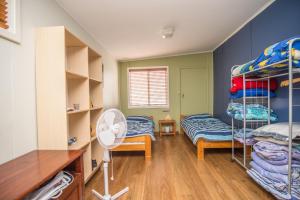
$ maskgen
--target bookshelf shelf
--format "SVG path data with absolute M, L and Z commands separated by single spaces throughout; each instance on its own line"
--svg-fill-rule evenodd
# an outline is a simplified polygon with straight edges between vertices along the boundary
M 97 137 L 96 136 L 92 136 L 94 137 L 91 137 L 91 142 L 92 142 L 96 141 Z
M 91 83 L 92 82 L 99 83 L 99 84 L 103 82 L 101 80 L 93 79 L 95 78 L 90 78 Z
M 94 111 L 103 109 L 103 107 L 101 106 L 96 106 L 98 107 L 94 107 L 90 108 L 90 111 Z
M 85 149 L 89 144 L 89 142 L 77 142 L 77 143 L 70 145 L 68 149 L 70 150 L 74 150 Z
M 86 79 L 89 77 L 79 74 L 66 70 L 66 73 L 67 79 Z
M 80 113 L 89 111 L 89 109 L 83 109 L 85 110 L 80 110 L 68 111 L 67 114 L 70 115 Z

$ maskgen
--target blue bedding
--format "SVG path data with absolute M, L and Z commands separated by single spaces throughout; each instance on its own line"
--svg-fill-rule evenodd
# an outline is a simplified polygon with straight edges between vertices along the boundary
M 143 116 L 131 116 L 127 117 L 127 132 L 126 137 L 133 137 L 145 135 L 149 135 L 153 141 L 155 140 L 154 133 L 154 124 L 153 120 L 149 117 Z
M 195 145 L 200 138 L 207 140 L 214 141 L 228 141 L 232 140 L 232 133 L 231 126 L 221 121 L 206 114 L 202 115 L 201 114 L 199 115 L 195 115 L 186 117 L 182 120 L 181 121 L 181 126 L 187 135 L 192 141 Z
M 249 62 L 245 64 L 235 66 L 233 71 L 232 74 L 234 76 L 241 75 L 248 72 L 260 69 L 268 65 L 276 63 L 279 63 L 265 69 L 261 71 L 253 73 L 253 75 L 259 75 L 260 73 L 265 74 L 263 73 L 268 73 L 279 70 L 283 70 L 288 68 L 288 61 L 282 62 L 280 61 L 283 61 L 289 58 L 289 54 L 288 47 L 289 49 L 289 44 L 292 39 L 299 38 L 300 36 L 295 36 L 272 45 L 266 48 L 256 59 Z M 293 45 L 292 51 L 293 61 L 293 67 L 300 67 L 300 41 L 296 41 Z
M 268 90 L 266 89 L 259 88 L 255 89 L 246 89 L 245 94 L 246 92 L 246 97 L 250 97 L 263 96 L 268 96 Z M 239 90 L 235 93 L 231 93 L 230 96 L 231 99 L 235 99 L 242 98 L 244 95 L 244 90 Z M 272 91 L 270 91 L 270 96 L 271 98 L 276 97 L 276 94 Z
M 247 104 L 246 107 L 245 111 L 246 113 L 246 120 L 268 120 L 269 115 L 268 110 L 268 108 L 262 105 L 258 104 Z M 237 120 L 241 120 L 240 121 L 244 120 L 244 108 L 243 104 L 239 103 L 231 103 L 233 102 L 229 103 L 227 110 L 227 114 L 231 117 Z M 276 113 L 271 109 L 270 112 L 270 121 L 273 122 L 277 121 L 278 119 L 278 117 Z

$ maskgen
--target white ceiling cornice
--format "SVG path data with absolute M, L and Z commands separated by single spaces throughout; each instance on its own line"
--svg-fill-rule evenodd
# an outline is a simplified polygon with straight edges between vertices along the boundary
M 158 59 L 163 58 L 167 58 L 181 56 L 193 55 L 198 54 L 213 53 L 212 51 L 193 51 L 195 52 L 190 52 L 174 54 L 161 55 L 161 56 L 146 57 L 135 59 L 131 59 L 117 60 L 120 62 L 130 62 L 144 60 Z

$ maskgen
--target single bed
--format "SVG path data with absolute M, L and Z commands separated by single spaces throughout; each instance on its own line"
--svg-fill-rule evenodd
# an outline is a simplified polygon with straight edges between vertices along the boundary
M 197 115 L 193 115 L 187 116 L 181 115 L 180 119 L 180 123 L 181 127 L 180 131 L 186 135 L 193 143 L 197 148 L 197 154 L 198 160 L 204 160 L 204 149 L 221 148 L 232 148 L 232 127 L 223 122 L 207 114 L 199 114 Z M 243 145 L 237 142 L 235 145 L 237 147 L 241 147 Z
M 119 146 L 113 149 L 113 151 L 144 151 L 145 153 L 145 159 L 147 160 L 151 160 L 151 149 L 152 141 L 155 141 L 154 132 L 154 126 L 153 117 L 141 116 L 130 116 L 128 117 L 127 118 L 127 133 L 123 143 Z

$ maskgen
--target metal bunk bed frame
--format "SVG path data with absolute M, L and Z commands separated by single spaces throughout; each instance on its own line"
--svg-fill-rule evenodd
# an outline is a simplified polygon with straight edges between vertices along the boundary
M 264 97 L 249 97 L 252 98 L 267 98 L 268 112 L 268 119 L 264 122 L 270 124 L 271 103 L 270 100 L 270 79 L 277 77 L 288 76 L 288 80 L 289 84 L 288 89 L 288 117 L 289 131 L 288 150 L 289 148 L 288 157 L 289 155 L 288 162 L 288 192 L 291 196 L 292 178 L 292 170 L 291 166 L 292 160 L 292 143 L 293 121 L 293 107 L 299 107 L 300 105 L 293 105 L 293 90 L 299 90 L 300 88 L 293 88 L 293 73 L 300 73 L 300 68 L 293 68 L 293 63 L 292 48 L 295 41 L 300 41 L 300 38 L 295 38 L 289 42 L 289 55 L 288 59 L 283 60 L 279 62 L 274 63 L 255 70 L 234 76 L 232 74 L 234 67 L 231 68 L 231 87 L 232 85 L 232 78 L 237 77 L 243 76 L 243 110 L 246 114 L 246 82 L 249 81 L 257 81 L 268 80 L 268 95 Z M 243 163 L 235 157 L 234 137 L 235 125 L 233 117 L 232 120 L 232 160 L 236 161 L 239 164 L 246 169 L 248 169 L 246 164 L 246 146 L 247 148 L 246 139 L 246 129 L 248 123 L 257 122 L 263 120 L 247 120 L 244 113 L 243 126 L 244 129 L 243 134 Z M 288 62 L 288 69 L 280 70 L 275 70 L 276 74 L 274 73 L 264 73 L 264 77 L 246 79 L 250 76 L 255 76 L 255 73 L 266 69 L 277 64 L 281 64 L 287 62 Z

